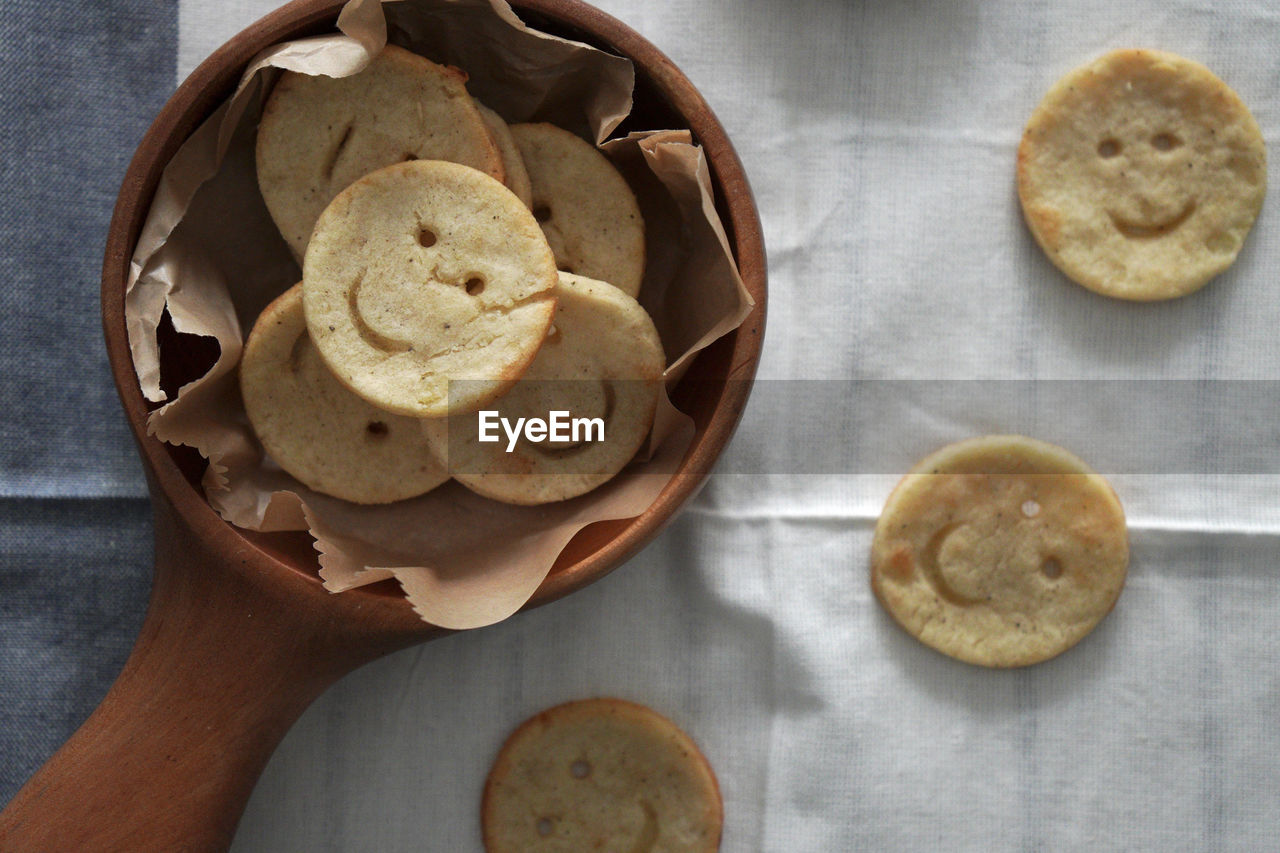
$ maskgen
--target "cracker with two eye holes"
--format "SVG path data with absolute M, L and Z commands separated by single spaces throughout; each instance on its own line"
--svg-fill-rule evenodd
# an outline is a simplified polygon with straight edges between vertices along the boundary
M 1070 73 L 1050 89 L 1030 119 L 1018 150 L 1018 189 L 1026 221 L 1035 238 L 1058 269 L 1086 288 L 1108 296 L 1140 301 L 1170 299 L 1194 292 L 1233 263 L 1261 208 L 1266 186 L 1266 149 L 1257 123 L 1237 94 L 1204 66 L 1173 54 L 1149 50 L 1118 50 Z
M 257 135 L 256 156 L 259 187 L 270 213 L 296 257 L 302 258 L 317 219 L 332 199 L 354 181 L 382 167 L 410 159 L 445 160 L 469 165 L 501 181 L 504 177 L 502 158 L 465 86 L 466 75 L 456 69 L 439 65 L 402 48 L 388 44 L 361 73 L 341 78 L 285 72 L 275 86 L 265 106 Z
M 482 831 L 486 853 L 577 853 L 581 851 L 644 851 L 648 853 L 699 853 L 718 850 L 723 822 L 723 807 L 717 781 L 708 763 L 693 741 L 670 720 L 643 706 L 621 700 L 604 698 L 569 703 L 544 711 L 518 727 L 503 746 L 486 780 L 482 805 Z
M 507 394 L 493 402 L 491 409 L 513 424 L 517 418 L 547 418 L 552 411 L 566 411 L 572 418 L 598 419 L 603 427 L 603 437 L 584 428 L 575 436 L 569 431 L 565 441 L 535 443 L 523 438 L 509 451 L 507 436 L 498 430 L 498 442 L 479 442 L 479 419 L 475 413 L 425 421 L 422 425 L 434 453 L 460 483 L 478 494 L 507 503 L 531 505 L 563 500 L 587 493 L 613 478 L 635 455 L 649 435 L 660 393 L 665 360 L 660 338 L 648 314 L 634 299 L 608 283 L 560 272 L 555 317 L 548 337 L 526 373 Z M 453 382 L 454 393 L 467 396 L 467 382 Z
M 454 412 L 472 411 L 506 391 L 528 368 L 547 334 L 555 307 L 557 276 L 553 256 L 531 212 L 502 183 L 472 168 L 442 161 L 412 161 L 390 166 L 363 177 L 338 195 L 319 218 L 304 260 L 303 299 L 308 329 L 322 358 L 342 383 L 378 408 L 413 417 L 440 417 Z M 470 380 L 463 389 L 450 394 L 450 380 Z
M 1107 482 L 1072 454 L 1056 446 L 1020 436 L 986 436 L 948 445 L 918 463 L 890 494 L 874 532 L 871 565 L 872 588 L 879 601 L 901 626 L 926 645 L 963 661 L 993 667 L 1023 666 L 1046 660 L 1077 644 L 1113 607 L 1124 585 L 1128 562 L 1128 536 L 1122 506 Z
M 293 286 L 262 311 L 249 336 L 240 365 L 241 388 L 247 416 L 269 456 L 286 471 L 313 490 L 358 503 L 376 505 L 421 495 L 448 480 L 448 475 L 429 452 L 417 420 L 380 411 L 344 388 L 322 363 L 308 335 L 303 314 L 300 285 Z
M 554 253 L 560 270 L 608 282 L 633 297 L 639 293 L 644 273 L 645 255 L 644 223 L 638 204 L 627 182 L 600 151 L 574 134 L 547 123 L 512 125 L 510 129 L 524 161 L 532 185 L 533 210 Z

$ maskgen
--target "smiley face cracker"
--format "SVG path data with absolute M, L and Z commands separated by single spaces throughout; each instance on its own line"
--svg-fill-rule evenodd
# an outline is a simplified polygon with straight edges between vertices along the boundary
M 1124 584 L 1128 562 L 1128 538 L 1122 506 L 1107 482 L 1076 457 L 1061 448 L 1020 436 L 989 436 L 963 441 L 944 448 L 920 461 L 891 493 L 876 527 L 872 546 L 871 577 L 874 595 L 898 623 L 924 644 L 962 661 L 993 667 L 1025 666 L 1051 658 L 1076 644 L 1112 609 Z
M 1170 299 L 1192 293 L 1233 263 L 1261 208 L 1266 186 L 1266 153 L 1259 127 L 1241 99 L 1206 67 L 1173 54 L 1147 50 L 1118 50 L 1066 75 L 1046 95 L 1028 122 L 1018 151 L 1017 174 L 1019 195 L 1027 225 L 1052 262 L 1075 282 L 1104 295 L 1139 301 Z
M 438 65 L 398 46 L 388 45 L 360 73 L 342 78 L 287 72 L 279 79 L 264 108 L 255 147 L 259 188 L 274 221 L 297 258 L 301 259 L 318 217 L 332 199 L 354 181 L 379 168 L 411 159 L 446 160 L 472 166 L 502 181 L 504 174 L 501 157 L 477 108 L 465 89 L 466 75 L 456 69 Z
M 240 366 L 241 389 L 246 411 L 255 432 L 272 459 L 309 489 L 361 504 L 386 503 L 420 495 L 447 481 L 449 475 L 434 461 L 417 421 L 378 410 L 343 387 L 324 366 L 307 333 L 301 301 L 301 286 L 295 285 L 264 309 L 249 335 Z
M 513 124 L 510 129 L 524 161 L 532 188 L 533 210 L 555 254 L 559 270 L 611 283 L 633 298 L 640 292 L 645 267 L 645 238 L 644 221 L 635 197 L 623 176 L 597 148 L 572 133 L 547 123 Z
M 532 505 L 564 500 L 589 492 L 611 479 L 634 457 L 650 432 L 659 397 L 665 360 L 660 338 L 648 314 L 634 299 L 607 283 L 560 272 L 556 312 L 549 336 L 525 374 L 508 393 L 487 407 L 509 423 L 536 418 L 547 419 L 552 411 L 568 412 L 575 418 L 599 420 L 604 439 L 590 429 L 566 433 L 563 440 L 512 440 L 497 427 L 492 430 L 498 441 L 479 441 L 479 417 L 472 413 L 422 423 L 433 452 L 455 479 L 474 492 L 505 503 Z M 465 392 L 465 383 L 454 383 L 454 393 Z
M 719 848 L 723 819 L 723 807 L 718 785 L 709 764 L 690 737 L 669 720 L 646 707 L 616 699 L 603 698 L 567 703 L 543 712 L 523 723 L 506 741 L 486 780 L 482 804 L 482 832 L 486 853 L 576 853 L 580 851 L 644 851 L 648 853 L 711 853 Z
M 504 185 L 475 169 L 443 161 L 410 161 L 387 167 L 362 178 L 340 194 L 319 218 L 304 260 L 303 301 L 309 331 L 322 358 L 342 384 L 377 407 L 412 417 L 442 417 L 453 411 L 472 411 L 507 390 L 526 369 L 545 339 L 555 308 L 556 271 L 553 257 L 530 211 Z M 469 380 L 464 389 L 450 394 L 450 380 Z

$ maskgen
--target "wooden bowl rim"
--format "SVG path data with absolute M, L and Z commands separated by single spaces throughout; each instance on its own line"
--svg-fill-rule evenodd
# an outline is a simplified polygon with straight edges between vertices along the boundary
M 303 572 L 254 545 L 240 530 L 222 519 L 184 476 L 165 445 L 147 432 L 148 409 L 135 374 L 124 321 L 124 288 L 137 236 L 165 164 L 190 134 L 233 90 L 248 62 L 261 50 L 327 20 L 335 22 L 343 0 L 294 0 L 239 32 L 198 66 L 166 102 L 139 144 L 124 177 L 107 236 L 102 279 L 102 309 L 107 352 L 115 383 L 139 448 L 153 497 L 170 501 L 192 534 L 202 539 L 232 570 L 255 574 L 269 593 L 285 601 L 299 594 L 313 598 L 327 596 L 334 611 L 350 610 L 380 620 L 387 629 L 405 633 L 427 633 L 440 630 L 421 621 L 402 597 L 376 594 L 360 588 L 329 596 L 314 573 Z M 511 4 L 517 15 L 526 10 L 588 33 L 630 60 L 653 82 L 704 149 L 714 184 L 730 217 L 727 227 L 743 281 L 756 304 L 752 313 L 731 336 L 733 350 L 723 388 L 706 429 L 698 435 L 677 472 L 652 505 L 609 542 L 576 563 L 553 570 L 523 609 L 547 603 L 604 576 L 650 541 L 671 520 L 681 505 L 696 493 L 731 436 L 745 406 L 762 347 L 766 297 L 765 251 L 759 218 L 743 167 L 722 126 L 694 86 L 663 53 L 625 24 L 579 0 L 515 0 Z

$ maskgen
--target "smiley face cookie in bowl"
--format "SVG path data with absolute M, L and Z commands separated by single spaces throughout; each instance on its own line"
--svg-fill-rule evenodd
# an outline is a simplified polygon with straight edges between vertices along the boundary
M 303 301 L 308 329 L 321 356 L 341 383 L 375 406 L 404 416 L 427 418 L 474 410 L 503 393 L 525 372 L 546 337 L 555 310 L 557 273 L 551 252 L 531 212 L 503 184 L 474 168 L 443 161 L 410 161 L 390 166 L 363 177 L 338 195 L 319 218 L 304 260 Z M 469 380 L 449 392 L 451 380 Z
M 501 181 L 505 176 L 502 157 L 479 110 L 465 89 L 466 75 L 457 69 L 443 66 L 395 45 L 387 45 L 357 74 L 342 78 L 287 72 L 277 82 L 265 106 L 257 134 L 256 159 L 259 188 L 272 217 L 296 257 L 302 258 L 317 218 L 335 196 L 356 180 L 382 167 L 408 160 L 444 160 L 469 165 Z
M 445 482 L 449 477 L 429 452 L 417 420 L 378 410 L 342 386 L 321 360 L 307 332 L 303 312 L 300 285 L 295 285 L 264 309 L 251 331 L 240 364 L 241 392 L 248 418 L 269 456 L 308 488 L 356 503 L 369 504 L 387 503 L 420 495 Z
M 634 457 L 649 435 L 659 398 L 665 361 L 661 341 L 650 317 L 636 300 L 609 284 L 562 272 L 556 289 L 557 307 L 551 330 L 528 371 L 510 392 L 492 403 L 492 411 L 422 422 L 432 451 L 458 481 L 476 493 L 506 503 L 532 505 L 564 500 L 589 492 L 613 478 Z M 511 425 L 534 418 L 548 419 L 556 411 L 566 415 L 562 436 L 507 433 Z M 456 394 L 469 383 L 454 383 Z M 493 440 L 484 440 L 483 428 Z
M 1266 153 L 1259 127 L 1243 101 L 1217 76 L 1200 64 L 1169 53 L 1150 50 L 1118 50 L 1068 74 L 1050 89 L 1028 122 L 1017 155 L 1017 183 L 1024 216 L 1032 234 L 1054 264 L 1070 278 L 1089 289 L 1108 296 L 1137 301 L 1167 300 L 1194 292 L 1233 263 L 1260 210 L 1266 187 Z
M 633 297 L 639 293 L 644 275 L 645 255 L 645 228 L 638 204 L 625 179 L 597 148 L 572 133 L 548 123 L 513 124 L 510 129 L 527 170 L 532 189 L 532 207 L 562 271 L 606 281 Z

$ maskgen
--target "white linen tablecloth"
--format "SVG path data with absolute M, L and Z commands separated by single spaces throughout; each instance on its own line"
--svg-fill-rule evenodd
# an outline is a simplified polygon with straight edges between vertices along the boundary
M 234 851 L 478 851 L 481 784 L 497 748 L 516 723 L 553 704 L 594 695 L 624 696 L 671 716 L 704 747 L 725 793 L 725 851 L 974 850 L 1274 850 L 1280 833 L 1280 475 L 1280 345 L 1280 220 L 1274 191 L 1234 268 L 1193 297 L 1158 305 L 1125 304 L 1091 294 L 1054 271 L 1022 225 L 1013 182 L 1014 153 L 1025 121 L 1048 87 L 1066 71 L 1116 46 L 1166 48 L 1207 64 L 1243 96 L 1273 148 L 1280 139 L 1280 6 L 1263 2 L 1191 0 L 723 0 L 599 1 L 669 55 L 698 86 L 733 138 L 757 194 L 769 253 L 769 314 L 760 388 L 710 485 L 653 545 L 602 582 L 536 612 L 390 656 L 346 678 L 309 708 L 267 767 L 237 834 Z M 1025 671 L 988 671 L 946 659 L 907 636 L 880 610 L 868 588 L 868 555 L 875 518 L 897 476 L 940 443 L 983 432 L 1030 431 L 1078 453 L 1112 478 L 1130 517 L 1133 564 L 1117 610 L 1073 651 Z M 278 4 L 274 0 L 180 1 L 177 80 L 234 33 Z M 1101 380 L 1141 380 L 1127 405 L 1144 426 L 1119 416 Z M 1042 390 L 1049 379 L 1073 380 L 1071 399 Z M 1215 405 L 1222 389 L 1243 387 L 1234 409 Z
M 727 851 L 1144 849 L 1259 850 L 1273 845 L 1280 825 L 1279 507 L 1276 468 L 1194 465 L 1208 444 L 1233 438 L 1279 455 L 1280 386 L 1258 381 L 1249 418 L 1218 414 L 1196 427 L 1196 400 L 1170 379 L 1280 380 L 1280 234 L 1273 193 L 1235 268 L 1194 297 L 1162 305 L 1130 305 L 1091 295 L 1053 270 L 1022 225 L 1012 176 L 1015 149 L 1028 114 L 1059 75 L 1110 48 L 1148 45 L 1205 62 L 1245 98 L 1269 140 L 1280 139 L 1280 8 L 1244 2 L 869 2 L 746 0 L 636 4 L 600 2 L 668 53 L 702 91 L 734 139 L 758 198 L 770 259 L 770 303 L 761 385 L 717 476 L 672 528 L 636 559 L 593 588 L 507 623 L 398 654 L 349 677 L 316 704 L 287 738 L 256 791 L 237 838 L 236 850 L 478 850 L 477 809 L 484 773 L 504 735 L 529 714 L 568 699 L 607 693 L 643 702 L 673 717 L 703 745 L 724 787 Z M 892 623 L 869 594 L 866 562 L 875 516 L 897 475 L 942 441 L 1033 425 L 1110 473 L 1130 516 L 1133 556 L 1129 583 L 1115 612 L 1081 645 L 1050 664 L 998 673 L 956 663 L 921 646 Z M 1008 406 L 973 409 L 968 379 L 1140 379 L 1136 408 L 1192 424 L 1182 432 L 1091 429 L 1091 382 L 1078 383 L 1084 416 L 1034 406 L 1037 382 L 1011 383 Z M 201 56 L 270 3 L 212 15 L 181 6 L 179 63 Z M 925 380 L 912 406 L 859 407 L 880 380 Z M 1112 442 L 1143 442 L 1141 461 L 1129 464 Z

